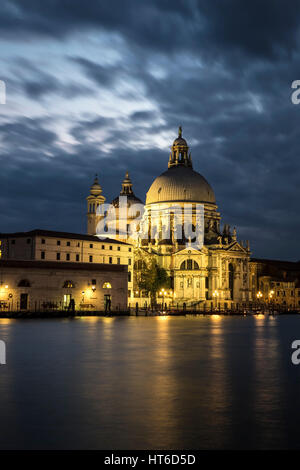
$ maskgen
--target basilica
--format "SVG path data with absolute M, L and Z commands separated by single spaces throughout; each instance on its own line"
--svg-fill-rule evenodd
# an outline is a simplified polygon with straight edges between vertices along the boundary
M 134 194 L 132 182 L 127 171 L 119 194 L 110 204 L 114 216 L 104 220 L 108 211 L 101 211 L 105 201 L 97 176 L 87 198 L 87 230 L 89 235 L 106 236 L 131 245 L 133 254 L 132 265 L 128 266 L 129 278 L 129 305 L 148 306 L 150 300 L 147 292 L 140 290 L 139 283 L 141 271 L 153 260 L 166 269 L 171 279 L 171 288 L 158 293 L 158 299 L 163 296 L 163 300 L 167 306 L 177 306 L 189 309 L 220 307 L 229 308 L 242 305 L 252 300 L 253 291 L 252 287 L 249 242 L 242 242 L 237 239 L 237 230 L 225 223 L 221 229 L 221 216 L 218 210 L 214 191 L 204 176 L 193 169 L 192 157 L 187 142 L 182 135 L 182 129 L 179 128 L 178 136 L 172 144 L 167 169 L 153 181 L 146 195 L 145 204 Z M 123 197 L 126 197 L 125 211 L 121 209 Z M 113 224 L 115 231 L 110 233 L 110 229 Z

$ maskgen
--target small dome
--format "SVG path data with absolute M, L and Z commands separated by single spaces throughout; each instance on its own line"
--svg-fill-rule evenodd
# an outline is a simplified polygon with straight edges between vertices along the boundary
M 147 194 L 146 200 L 146 204 L 151 204 L 163 202 L 194 202 L 215 204 L 216 202 L 214 192 L 213 190 L 205 178 L 200 174 L 189 167 L 179 166 L 175 166 L 170 168 L 154 180 Z
M 174 141 L 173 143 L 173 147 L 176 146 L 188 147 L 188 145 L 185 139 L 181 137 L 177 137 Z
M 101 194 L 102 193 L 102 189 L 99 183 L 98 176 L 99 175 L 96 175 L 94 181 L 93 185 L 91 186 L 90 191 L 91 195 L 97 196 Z
M 134 193 L 132 187 L 133 186 L 130 178 L 129 175 L 128 170 L 125 175 L 125 177 L 122 184 L 122 188 L 119 196 L 115 198 L 112 202 L 112 205 L 117 208 L 118 207 L 120 202 L 118 198 L 127 196 L 127 207 L 129 207 L 134 204 L 143 204 L 143 203 Z
M 133 194 L 134 195 L 126 195 L 127 199 L 127 207 L 129 207 L 133 205 L 134 204 L 142 204 L 143 206 L 143 202 L 137 197 Z M 123 195 L 121 195 L 117 197 L 112 201 L 112 205 L 117 208 L 119 207 L 119 198 Z

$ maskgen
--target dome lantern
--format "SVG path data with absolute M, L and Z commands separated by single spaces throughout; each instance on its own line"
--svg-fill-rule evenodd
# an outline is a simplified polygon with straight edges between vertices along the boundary
M 188 153 L 189 148 L 187 142 L 182 136 L 182 128 L 183 127 L 179 126 L 178 133 L 178 137 L 174 141 L 171 150 L 168 166 L 169 169 L 175 166 L 184 166 L 192 168 L 191 154 Z
M 122 184 L 122 188 L 120 194 L 121 196 L 132 195 L 133 195 L 133 191 L 132 187 L 133 185 L 129 176 L 129 174 L 127 170 Z
M 181 202 L 186 203 L 186 202 L 205 203 L 211 205 L 216 205 L 215 195 L 213 190 L 205 178 L 200 174 L 193 170 L 192 160 L 188 145 L 186 141 L 182 136 L 182 129 L 180 125 L 177 137 L 174 141 L 171 148 L 171 152 L 168 165 L 168 170 L 163 173 L 154 180 L 148 191 L 146 199 L 146 205 L 161 203 Z

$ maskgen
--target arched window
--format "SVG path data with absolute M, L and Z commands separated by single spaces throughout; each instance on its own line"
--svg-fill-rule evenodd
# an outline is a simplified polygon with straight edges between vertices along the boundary
M 192 270 L 193 268 L 193 260 L 189 259 L 187 261 L 187 267 L 186 269 L 188 270 Z
M 63 288 L 73 288 L 75 287 L 75 283 L 74 285 L 73 281 L 70 280 L 66 280 L 63 285 Z
M 199 269 L 199 266 L 197 262 L 191 259 L 187 259 L 189 260 L 186 260 L 181 263 L 180 270 L 192 270 Z
M 30 282 L 26 279 L 23 279 L 19 281 L 18 286 L 19 287 L 31 287 L 31 286 Z
M 105 282 L 102 287 L 102 288 L 107 289 L 111 289 L 112 287 L 110 283 L 109 282 Z

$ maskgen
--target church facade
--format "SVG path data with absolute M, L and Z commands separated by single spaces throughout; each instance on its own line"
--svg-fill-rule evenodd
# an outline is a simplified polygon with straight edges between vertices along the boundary
M 190 309 L 230 308 L 243 305 L 254 299 L 250 276 L 250 251 L 249 242 L 238 241 L 236 229 L 231 230 L 227 223 L 221 228 L 221 216 L 218 209 L 214 192 L 210 185 L 204 177 L 193 169 L 193 163 L 187 142 L 182 136 L 182 131 L 180 127 L 178 137 L 174 140 L 169 157 L 168 168 L 154 180 L 146 195 L 145 205 L 134 195 L 132 182 L 127 172 L 123 182 L 120 195 L 111 202 L 113 217 L 109 217 L 104 221 L 107 211 L 100 211 L 105 199 L 102 195 L 102 189 L 97 179 L 94 183 L 87 199 L 88 207 L 87 215 L 89 235 L 108 236 L 132 245 L 133 253 L 133 262 L 129 268 L 129 305 L 148 306 L 150 301 L 148 294 L 139 289 L 139 279 L 143 268 L 153 260 L 166 269 L 171 279 L 171 289 L 167 289 L 163 294 L 158 293 L 158 302 Z M 115 230 L 109 234 L 112 224 Z M 125 196 L 126 205 L 122 202 Z

